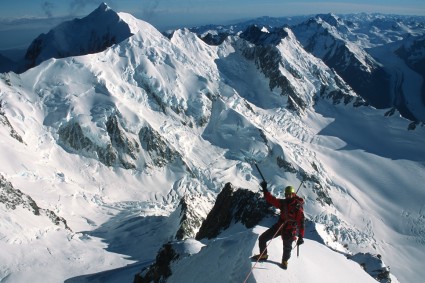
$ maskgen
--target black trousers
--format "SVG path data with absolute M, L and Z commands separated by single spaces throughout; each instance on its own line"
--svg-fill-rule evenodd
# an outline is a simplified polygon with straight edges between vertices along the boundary
M 288 261 L 291 255 L 292 248 L 292 244 L 294 240 L 292 233 L 285 233 L 285 231 L 281 231 L 277 232 L 281 224 L 279 223 L 274 224 L 274 225 L 259 236 L 259 243 L 260 253 L 267 254 L 267 242 L 279 236 L 282 236 L 283 246 L 283 250 L 282 261 Z

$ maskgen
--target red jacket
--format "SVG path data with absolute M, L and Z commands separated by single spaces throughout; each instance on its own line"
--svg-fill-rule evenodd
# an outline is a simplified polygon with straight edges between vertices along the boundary
M 280 218 L 278 223 L 280 224 L 284 223 L 282 230 L 282 236 L 289 235 L 293 237 L 298 236 L 304 237 L 304 218 L 305 220 L 303 209 L 304 199 L 296 195 L 292 198 L 279 199 L 273 196 L 270 192 L 266 191 L 265 196 L 266 201 L 272 205 L 276 208 L 280 209 Z

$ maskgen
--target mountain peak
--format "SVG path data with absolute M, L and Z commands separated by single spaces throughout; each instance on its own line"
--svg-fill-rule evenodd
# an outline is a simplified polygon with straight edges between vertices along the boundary
M 104 2 L 103 2 L 99 5 L 98 10 L 101 10 L 106 11 L 112 9 Z
M 110 13 L 117 14 L 114 10 L 113 10 L 104 2 L 102 2 L 90 15 L 89 13 L 89 17 L 91 15 L 98 16 L 102 14 L 110 12 Z
M 110 8 L 107 4 L 103 2 L 94 10 L 88 15 L 80 20 L 85 20 L 95 18 L 96 18 L 100 21 L 98 22 L 100 25 L 101 21 L 99 20 L 108 20 L 108 18 L 114 18 L 119 17 L 117 12 Z
M 83 18 L 65 22 L 52 29 L 46 34 L 42 34 L 33 41 L 26 53 L 24 66 L 22 72 L 37 65 L 51 58 L 63 58 L 71 56 L 76 56 L 99 52 L 104 50 L 114 44 L 118 43 L 132 35 L 129 25 L 121 19 L 119 15 L 103 2 L 99 7 L 87 16 Z
M 315 17 L 318 18 L 319 18 L 331 25 L 336 27 L 344 23 L 343 22 L 337 15 L 336 15 L 332 13 L 327 13 L 329 14 L 319 14 Z
M 262 27 L 255 25 L 250 25 L 240 36 L 242 38 L 254 44 L 261 45 L 278 45 L 282 39 L 289 35 L 285 30 L 281 28 L 277 28 L 270 30 L 266 27 Z

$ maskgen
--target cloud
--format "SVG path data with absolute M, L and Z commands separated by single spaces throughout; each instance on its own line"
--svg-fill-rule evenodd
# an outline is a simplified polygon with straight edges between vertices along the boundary
M 53 17 L 53 10 L 55 6 L 53 3 L 45 1 L 45 2 L 42 3 L 42 9 L 46 16 L 49 18 Z
M 78 14 L 82 12 L 83 12 L 86 7 L 87 6 L 91 6 L 96 7 L 100 4 L 99 1 L 100 0 L 72 0 L 70 4 L 70 13 L 73 14 Z
M 160 1 L 158 0 L 143 0 L 142 3 L 142 15 L 143 19 L 148 20 L 152 19 L 155 15 L 157 12 L 158 7 L 160 3 Z

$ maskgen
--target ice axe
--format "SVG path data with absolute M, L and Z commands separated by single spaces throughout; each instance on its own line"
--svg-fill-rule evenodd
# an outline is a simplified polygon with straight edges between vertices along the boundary
M 257 168 L 258 171 L 264 182 L 266 182 L 266 181 L 261 171 L 256 163 L 254 163 L 256 168 Z
M 298 188 L 296 192 L 297 195 L 298 193 L 299 189 L 300 190 L 302 183 L 303 185 L 304 179 L 304 177 Z
M 259 160 L 258 155 L 257 157 L 252 153 L 249 152 L 242 149 L 240 149 L 240 151 L 243 155 L 244 158 L 246 162 L 252 165 L 253 163 L 257 169 L 263 180 L 264 182 L 265 180 L 265 179 L 262 173 L 257 164 L 257 160 Z
M 302 184 L 303 184 L 304 180 L 304 177 L 298 188 L 296 192 L 296 195 L 298 193 L 299 189 L 300 189 Z M 299 245 L 297 245 L 297 257 L 299 257 Z

